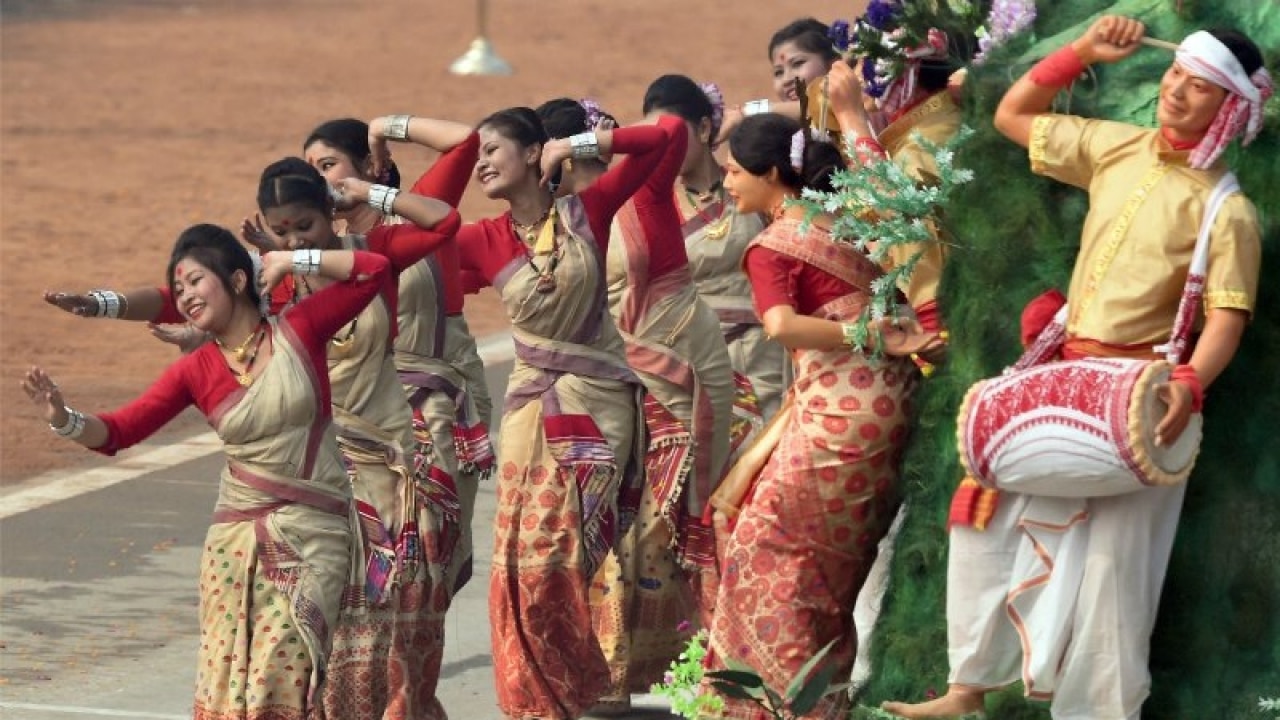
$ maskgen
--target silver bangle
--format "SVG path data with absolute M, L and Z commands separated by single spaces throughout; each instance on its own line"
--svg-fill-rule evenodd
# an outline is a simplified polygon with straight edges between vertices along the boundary
M 301 275 L 313 275 L 318 274 L 320 268 L 321 256 L 321 250 L 312 248 L 314 249 L 298 249 L 293 252 L 292 264 L 294 273 Z
M 392 140 L 403 141 L 408 139 L 408 132 L 410 121 L 412 116 L 406 114 L 386 116 L 384 123 L 384 138 Z
M 570 136 L 569 140 L 572 152 L 573 159 L 593 159 L 599 157 L 599 148 L 598 139 L 595 132 L 587 132 Z
M 742 106 L 742 113 L 745 117 L 759 114 L 763 114 L 771 112 L 771 104 L 769 99 L 759 99 L 746 102 Z
M 82 436 L 86 426 L 86 419 L 84 414 L 79 411 L 63 406 L 69 416 L 66 422 L 63 426 L 50 425 L 51 430 L 60 436 L 71 439 L 77 439 Z
M 368 204 L 381 212 L 385 215 L 394 215 L 393 205 L 401 190 L 387 186 L 374 184 L 370 186 L 368 193 Z
M 127 301 L 123 295 L 109 290 L 95 290 L 86 293 L 98 304 L 92 317 L 104 317 L 114 319 L 120 318 L 127 307 Z

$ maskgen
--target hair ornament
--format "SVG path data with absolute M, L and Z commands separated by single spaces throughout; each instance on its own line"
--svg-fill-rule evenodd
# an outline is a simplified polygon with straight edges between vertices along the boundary
M 799 129 L 791 137 L 789 158 L 791 166 L 798 174 L 803 170 L 804 153 L 806 144 L 806 133 L 804 129 Z
M 596 100 L 589 98 L 581 98 L 579 103 L 586 113 L 586 131 L 593 131 L 598 129 L 603 122 L 610 117 Z
M 725 102 L 723 94 L 719 86 L 714 82 L 709 81 L 697 84 L 706 96 L 710 103 L 712 108 L 712 133 L 713 137 L 718 133 L 723 121 L 725 110 Z

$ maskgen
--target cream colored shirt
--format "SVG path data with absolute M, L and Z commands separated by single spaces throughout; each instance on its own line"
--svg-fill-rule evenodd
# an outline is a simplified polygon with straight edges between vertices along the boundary
M 1187 151 L 1172 151 L 1158 131 L 1121 123 L 1060 115 L 1041 115 L 1033 123 L 1029 152 L 1032 171 L 1087 190 L 1090 204 L 1069 289 L 1068 335 L 1116 344 L 1163 343 L 1168 339 L 1188 272 L 1195 243 L 1211 192 L 1226 170 L 1220 165 L 1202 171 L 1187 167 Z M 1213 225 L 1203 308 L 1254 310 L 1261 254 L 1259 225 L 1254 205 L 1240 192 L 1227 197 Z

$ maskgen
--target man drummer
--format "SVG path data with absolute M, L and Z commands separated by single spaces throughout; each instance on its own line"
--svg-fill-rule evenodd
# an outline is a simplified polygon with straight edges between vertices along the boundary
M 1139 21 L 1111 16 L 1098 19 L 1082 36 L 1040 62 L 1007 92 L 995 114 L 996 129 L 1029 150 L 1032 171 L 1087 190 L 1091 201 L 1070 286 L 1063 357 L 1113 356 L 1157 358 L 1156 346 L 1168 339 L 1209 195 L 1226 170 L 1217 160 L 1234 137 L 1250 141 L 1260 129 L 1262 108 L 1273 88 L 1257 46 L 1235 31 L 1196 32 L 1185 39 L 1160 84 L 1156 129 L 1047 113 L 1055 95 L 1093 62 L 1116 62 L 1136 52 L 1146 30 Z M 985 692 L 1022 679 L 1029 697 L 1050 700 L 1054 719 L 1103 720 L 1137 718 L 1150 689 L 1149 642 L 1185 488 L 1179 484 L 1089 500 L 1001 493 L 997 501 L 962 489 L 952 507 L 947 602 L 950 672 L 948 693 L 921 704 L 885 703 L 886 710 L 905 718 L 948 718 L 983 711 Z M 1254 305 L 1260 261 L 1259 227 L 1253 205 L 1238 191 L 1227 198 L 1213 223 L 1204 296 L 1205 325 L 1193 352 L 1158 391 L 1169 407 L 1154 429 L 1157 444 L 1175 442 L 1199 406 L 1203 393 L 1231 361 Z

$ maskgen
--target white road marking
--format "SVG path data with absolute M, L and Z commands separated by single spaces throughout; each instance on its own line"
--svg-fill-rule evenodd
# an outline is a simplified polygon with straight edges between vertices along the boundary
M 122 457 L 108 466 L 84 470 L 60 470 L 47 472 L 6 488 L 0 488 L 0 520 L 61 501 L 116 485 L 149 473 L 212 454 L 221 448 L 221 440 L 210 430 L 176 444 L 163 446 L 134 455 Z M 510 361 L 514 356 L 514 345 L 509 331 L 486 336 L 478 342 L 478 352 L 485 366 Z M 8 706 L 0 703 L 0 709 Z
M 102 717 L 120 717 L 156 720 L 188 720 L 189 715 L 183 714 L 170 714 L 123 710 L 71 706 L 51 705 L 0 701 L 0 709 L 37 711 L 47 713 L 57 713 L 79 715 L 88 715 Z

